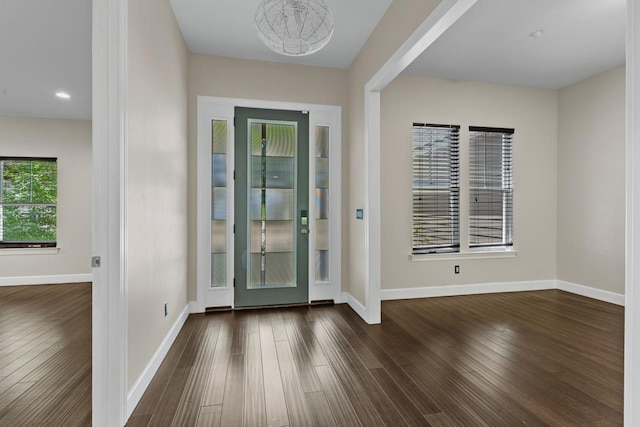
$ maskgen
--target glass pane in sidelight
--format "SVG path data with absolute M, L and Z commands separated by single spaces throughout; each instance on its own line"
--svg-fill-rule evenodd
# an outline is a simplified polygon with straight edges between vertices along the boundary
M 329 282 L 329 251 L 323 250 L 325 251 L 315 251 L 315 263 L 316 281 L 321 282 Z
M 329 127 L 325 126 L 317 126 L 316 129 L 316 157 L 327 158 L 329 157 Z

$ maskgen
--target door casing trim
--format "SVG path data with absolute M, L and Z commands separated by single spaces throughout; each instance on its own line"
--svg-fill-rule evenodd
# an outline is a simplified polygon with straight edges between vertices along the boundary
M 210 256 L 210 208 L 211 204 L 210 177 L 211 164 L 210 141 L 210 124 L 212 120 L 226 120 L 229 125 L 233 123 L 235 107 L 282 110 L 309 111 L 309 142 L 313 146 L 315 126 L 330 126 L 330 136 L 330 279 L 330 283 L 316 283 L 314 263 L 315 259 L 315 250 L 309 249 L 309 302 L 319 300 L 328 300 L 341 301 L 341 173 L 342 127 L 341 118 L 342 108 L 338 106 L 205 96 L 197 96 L 197 172 L 196 190 L 197 230 L 196 251 L 197 272 L 196 281 L 197 290 L 195 303 L 191 304 L 193 312 L 204 312 L 206 307 L 234 307 L 233 271 L 234 265 L 234 247 L 232 226 L 227 226 L 227 282 L 225 287 L 209 290 L 209 284 L 211 279 Z M 233 194 L 234 194 L 233 167 L 227 167 L 227 218 L 235 218 Z M 233 165 L 235 161 L 233 145 L 235 135 L 233 126 L 228 126 L 227 143 L 227 165 Z M 309 184 L 310 195 L 315 193 L 315 150 L 309 150 L 309 173 L 310 177 Z M 315 221 L 310 221 L 309 248 L 315 248 Z M 315 204 L 310 202 L 309 211 L 309 218 L 315 218 Z

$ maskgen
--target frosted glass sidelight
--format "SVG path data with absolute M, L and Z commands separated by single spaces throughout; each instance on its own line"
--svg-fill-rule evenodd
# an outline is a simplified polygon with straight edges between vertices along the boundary
M 212 120 L 212 153 L 217 153 L 222 154 L 227 153 L 227 122 L 223 120 Z
M 315 189 L 316 209 L 316 219 L 328 219 L 329 211 L 329 189 Z
M 227 160 L 227 122 L 223 120 L 212 120 L 211 171 L 211 274 L 211 287 L 217 287 L 226 286 L 226 270 L 227 234 Z
M 325 126 L 317 126 L 316 129 L 316 157 L 329 158 L 329 127 Z
M 316 188 L 329 188 L 329 159 L 317 158 L 316 161 Z
M 211 253 L 225 253 L 227 250 L 227 240 L 226 231 L 227 221 L 221 220 L 215 220 L 211 222 Z
M 315 251 L 315 263 L 316 281 L 325 282 L 329 282 L 329 251 L 326 250 L 322 251 Z
M 212 287 L 226 287 L 226 261 L 227 257 L 226 253 L 215 253 L 211 255 L 211 269 Z
M 212 187 L 212 220 L 226 220 L 227 214 L 227 187 Z
M 329 250 L 329 220 L 316 220 L 316 250 Z
M 315 128 L 316 164 L 316 175 L 315 179 L 316 185 L 315 195 L 316 211 L 316 230 L 315 247 L 316 251 L 315 264 L 316 281 L 323 282 L 329 282 L 329 265 L 330 225 L 329 218 L 330 214 L 329 183 L 329 164 L 330 142 L 330 128 L 326 126 L 318 126 Z
M 226 177 L 227 171 L 226 163 L 227 161 L 227 155 L 223 154 L 212 154 L 212 187 L 226 187 L 227 175 Z

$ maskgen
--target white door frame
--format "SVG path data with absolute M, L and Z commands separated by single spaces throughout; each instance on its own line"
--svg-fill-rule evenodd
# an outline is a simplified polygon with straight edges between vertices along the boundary
M 211 120 L 223 120 L 228 123 L 227 142 L 227 165 L 234 165 L 234 111 L 236 107 L 301 111 L 309 111 L 309 142 L 314 143 L 315 126 L 330 126 L 330 252 L 330 281 L 326 283 L 316 283 L 314 265 L 315 257 L 315 203 L 310 198 L 309 211 L 309 302 L 319 300 L 329 300 L 340 301 L 341 297 L 341 124 L 341 107 L 337 106 L 244 99 L 198 96 L 197 107 L 197 229 L 197 300 L 191 312 L 203 312 L 208 307 L 234 307 L 234 238 L 232 225 L 234 216 L 234 190 L 233 167 L 227 167 L 227 271 L 226 286 L 210 289 L 211 277 L 211 260 L 210 256 L 211 234 Z M 309 173 L 312 178 L 309 182 L 309 195 L 315 194 L 315 150 L 309 150 Z
M 637 284 L 640 280 L 640 6 L 637 0 L 627 0 L 626 82 L 627 110 L 626 173 L 626 246 L 625 332 L 624 399 L 624 426 L 629 427 L 640 425 L 640 367 L 640 291 Z
M 126 297 L 125 293 L 126 263 L 126 112 L 125 108 L 127 21 L 127 0 L 93 0 L 92 5 L 92 74 L 92 102 L 93 236 L 93 254 L 101 257 L 101 268 L 93 268 L 92 317 L 92 426 L 97 427 L 123 426 L 126 421 Z

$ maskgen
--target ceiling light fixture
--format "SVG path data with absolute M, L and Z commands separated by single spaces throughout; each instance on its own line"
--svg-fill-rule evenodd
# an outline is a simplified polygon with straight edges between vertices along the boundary
M 529 38 L 532 40 L 536 40 L 540 38 L 543 35 L 544 31 L 545 30 L 539 29 L 529 34 Z
M 62 99 L 70 99 L 71 97 L 68 93 L 60 91 L 55 93 L 56 96 Z
M 262 0 L 255 14 L 255 24 L 258 35 L 267 47 L 280 54 L 290 56 L 302 56 L 309 55 L 323 48 L 330 40 L 334 31 L 334 18 L 324 0 Z

